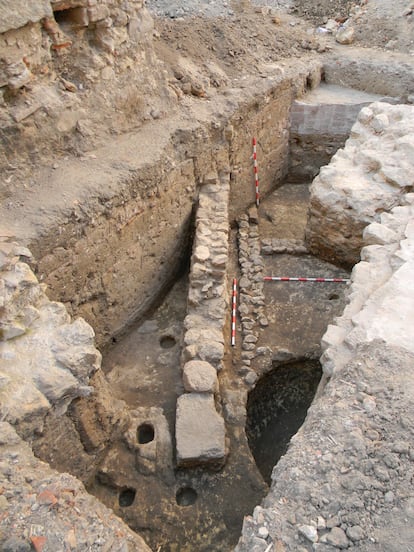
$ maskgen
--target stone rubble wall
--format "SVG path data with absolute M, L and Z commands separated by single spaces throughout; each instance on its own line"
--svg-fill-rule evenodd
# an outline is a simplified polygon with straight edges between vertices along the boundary
M 309 217 L 306 233 L 306 240 L 311 252 L 323 258 L 349 267 L 359 261 L 362 244 L 363 229 L 371 222 L 379 222 L 381 213 L 390 211 L 394 206 L 401 204 L 405 195 L 414 189 L 414 147 L 413 138 L 414 128 L 413 107 L 406 105 L 388 105 L 380 102 L 376 102 L 362 109 L 347 141 L 345 148 L 338 151 L 329 165 L 323 167 L 311 186 Z
M 0 56 L 2 60 L 0 67 L 0 85 L 3 94 L 6 91 L 14 93 L 34 79 L 41 63 L 50 61 L 53 53 L 61 55 L 71 49 L 75 41 L 89 40 L 110 54 L 125 48 L 126 43 L 132 43 L 136 45 L 153 26 L 152 21 L 145 9 L 143 0 L 132 0 L 126 4 L 105 0 L 98 3 L 94 0 L 77 0 L 76 2 L 56 0 L 33 0 L 29 2 L 19 0 L 11 5 L 3 1 L 0 5 Z
M 62 156 L 62 143 L 67 151 L 86 152 L 108 132 L 108 120 L 119 133 L 142 124 L 144 120 L 151 120 L 177 103 L 176 94 L 170 89 L 161 63 L 156 57 L 152 43 L 154 27 L 153 21 L 142 0 L 121 1 L 105 0 L 48 1 L 42 0 L 23 2 L 19 0 L 16 5 L 4 2 L 0 3 L 0 134 L 0 167 L 6 169 L 38 163 Z M 0 185 L 0 194 L 10 196 L 13 185 L 3 181 Z M 101 114 L 104 110 L 109 118 L 103 122 Z
M 384 175 L 410 183 L 412 173 L 414 109 L 406 106 L 392 106 L 377 103 L 363 110 L 344 149 L 332 161 L 332 173 L 336 178 L 314 180 L 312 193 L 324 204 L 324 214 L 338 225 L 336 233 L 319 232 L 322 241 L 338 252 L 337 260 L 341 261 L 346 250 L 346 240 L 338 248 L 337 235 L 344 230 L 337 212 L 339 174 L 337 157 L 342 161 L 342 179 L 349 184 L 351 176 L 353 189 L 347 192 L 352 205 L 352 218 L 346 227 L 360 234 L 361 261 L 353 268 L 347 306 L 335 324 L 330 325 L 322 339 L 323 354 L 321 359 L 324 375 L 319 391 L 302 427 L 292 440 L 287 452 L 273 469 L 271 490 L 261 506 L 257 506 L 252 515 L 245 518 L 237 552 L 279 550 L 297 552 L 314 551 L 329 552 L 350 548 L 366 552 L 377 550 L 408 550 L 412 539 L 412 494 L 410 481 L 414 456 L 410 436 L 413 421 L 414 388 L 412 384 L 414 295 L 411 284 L 414 271 L 414 195 L 408 186 L 395 186 L 392 200 L 386 197 L 391 188 Z M 319 224 L 323 227 L 326 219 L 322 218 Z M 312 217 L 309 225 L 316 225 Z M 322 172 L 331 170 L 329 165 Z
M 238 222 L 238 234 L 239 260 L 241 275 L 239 282 L 239 299 L 238 312 L 241 323 L 242 351 L 239 372 L 248 386 L 252 388 L 258 377 L 256 371 L 250 368 L 254 358 L 264 352 L 262 348 L 257 348 L 256 344 L 258 340 L 257 329 L 257 323 L 261 327 L 265 327 L 269 324 L 265 314 L 265 300 L 263 287 L 264 263 L 261 257 L 261 247 L 258 226 L 257 207 L 252 207 L 248 213 L 240 216 Z
M 412 332 L 412 319 L 414 311 L 414 295 L 410 283 L 414 266 L 414 193 L 409 193 L 401 200 L 406 205 L 401 205 L 381 214 L 378 221 L 366 226 L 363 232 L 363 240 L 364 246 L 361 251 L 361 260 L 353 269 L 349 303 L 342 316 L 337 319 L 335 324 L 329 326 L 322 340 L 323 352 L 322 358 L 324 373 L 328 376 L 339 370 L 352 358 L 354 350 L 359 344 L 372 341 L 376 339 L 414 353 L 414 344 Z
M 199 464 L 222 464 L 227 454 L 224 419 L 216 408 L 216 403 L 221 404 L 217 375 L 222 368 L 226 342 L 230 339 L 225 327 L 229 305 L 229 286 L 227 278 L 227 269 L 229 249 L 229 224 L 228 217 L 230 185 L 228 172 L 219 175 L 211 174 L 206 177 L 200 189 L 195 225 L 195 233 L 189 281 L 189 290 L 187 304 L 187 314 L 185 320 L 184 347 L 182 357 L 183 382 L 186 393 L 180 396 L 177 401 L 176 430 L 177 462 L 178 466 L 189 466 Z

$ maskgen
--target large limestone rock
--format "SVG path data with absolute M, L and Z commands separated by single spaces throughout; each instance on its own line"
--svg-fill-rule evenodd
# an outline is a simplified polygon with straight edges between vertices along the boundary
M 329 165 L 323 167 L 311 186 L 311 194 L 309 216 L 306 238 L 311 251 L 329 260 L 347 265 L 355 264 L 359 260 L 364 228 L 371 222 L 378 221 L 381 213 L 401 204 L 403 196 L 414 188 L 414 107 L 406 105 L 392 105 L 376 102 L 362 109 L 347 141 L 345 148 L 338 151 Z
M 218 386 L 217 373 L 215 368 L 207 362 L 194 360 L 185 364 L 183 370 L 183 382 L 185 390 L 189 392 L 198 392 L 213 393 L 217 390 Z
M 28 265 L 20 260 L 30 258 L 30 251 L 15 244 L 6 241 L 0 243 L 0 300 L 1 308 L 0 331 L 0 414 L 2 418 L 19 427 L 22 434 L 28 437 L 35 432 L 41 430 L 45 414 L 53 407 L 56 412 L 63 414 L 74 398 L 90 395 L 92 389 L 89 385 L 89 378 L 100 368 L 101 355 L 94 345 L 94 331 L 82 318 L 72 322 L 64 306 L 60 303 L 49 301 L 42 287 Z
M 179 397 L 177 403 L 176 433 L 177 451 L 177 465 L 182 466 L 188 466 L 200 464 L 222 464 L 226 456 L 225 437 L 225 427 L 223 418 L 216 411 L 213 394 L 189 393 Z

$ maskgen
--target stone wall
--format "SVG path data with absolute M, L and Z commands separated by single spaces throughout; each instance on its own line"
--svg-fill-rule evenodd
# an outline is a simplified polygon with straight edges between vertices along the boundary
M 185 393 L 178 398 L 177 404 L 176 427 L 177 461 L 179 466 L 189 466 L 199 464 L 223 464 L 227 453 L 224 420 L 215 407 L 215 397 L 220 408 L 220 397 L 217 374 L 221 370 L 228 334 L 224 325 L 227 318 L 229 300 L 228 279 L 229 227 L 228 214 L 230 183 L 228 173 L 217 176 L 211 173 L 204 181 L 200 191 L 195 226 L 195 233 L 189 281 L 189 288 L 182 360 L 183 378 Z
M 63 151 L 84 152 L 100 141 L 108 131 L 109 122 L 119 132 L 141 124 L 177 102 L 176 95 L 169 88 L 152 46 L 153 22 L 142 0 L 134 0 L 128 3 L 88 0 L 50 2 L 38 0 L 27 5 L 19 1 L 17 7 L 3 2 L 0 6 L 0 137 L 2 146 L 0 153 L 0 167 L 8 169 L 13 158 L 13 167 L 25 169 L 26 164 L 36 164 L 61 155 Z M 3 181 L 0 186 L 0 194 L 8 197 L 14 187 Z M 102 112 L 106 112 L 107 120 L 103 121 Z
M 358 262 L 362 245 L 362 236 L 364 227 L 371 222 L 378 221 L 382 212 L 386 212 L 403 201 L 405 194 L 413 190 L 413 145 L 412 141 L 413 129 L 412 107 L 401 105 L 391 106 L 381 103 L 375 103 L 361 110 L 344 149 L 338 151 L 328 166 L 323 167 L 311 187 L 309 218 L 306 238 L 312 252 L 326 259 L 348 266 Z
M 42 432 L 45 416 L 52 407 L 60 416 L 65 413 L 69 405 L 74 399 L 90 395 L 93 389 L 89 384 L 91 376 L 100 368 L 101 356 L 99 352 L 94 346 L 94 331 L 83 319 L 71 320 L 63 304 L 49 301 L 44 290 L 27 264 L 20 259 L 29 260 L 32 255 L 29 251 L 10 241 L 0 241 L 1 294 L 0 351 L 2 361 L 1 410 L 2 419 L 10 422 L 18 428 L 21 435 L 30 440 Z

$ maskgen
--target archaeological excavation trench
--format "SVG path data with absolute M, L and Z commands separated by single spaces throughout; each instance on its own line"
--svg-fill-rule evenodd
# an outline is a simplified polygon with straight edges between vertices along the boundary
M 237 346 L 232 350 L 225 344 L 226 353 L 213 390 L 223 398 L 220 407 L 226 426 L 226 448 L 220 449 L 220 428 L 211 426 L 204 432 L 209 418 L 203 418 L 201 427 L 193 427 L 194 410 L 190 411 L 190 421 L 184 420 L 192 451 L 187 454 L 188 444 L 178 432 L 186 412 L 176 412 L 176 399 L 186 391 L 198 400 L 201 393 L 207 394 L 209 372 L 204 370 L 210 365 L 204 361 L 184 362 L 184 372 L 180 366 L 186 336 L 185 317 L 194 315 L 190 290 L 194 283 L 194 257 L 200 253 L 199 232 L 204 202 L 200 199 L 193 246 L 193 262 L 189 274 L 187 265 L 159 306 L 103 352 L 103 367 L 115 397 L 125 401 L 134 417 L 134 433 L 129 431 L 127 439 L 119 439 L 109 449 L 105 459 L 98 468 L 89 489 L 145 538 L 155 550 L 160 546 L 166 550 L 230 550 L 237 542 L 243 518 L 265 495 L 272 468 L 286 449 L 290 439 L 302 423 L 319 383 L 321 372 L 317 361 L 320 337 L 327 325 L 343 308 L 345 287 L 340 284 L 316 284 L 319 289 L 308 283 L 276 283 L 263 290 L 268 307 L 262 313 L 262 329 L 256 336 L 253 329 L 242 334 L 242 316 L 237 324 Z M 271 221 L 277 217 L 280 243 L 298 244 L 303 238 L 308 196 L 306 184 L 286 184 L 261 202 L 258 219 L 248 225 L 249 234 L 244 235 L 242 221 L 239 231 L 242 251 L 259 240 L 259 233 L 272 225 Z M 298 254 L 299 248 L 294 253 L 266 255 L 266 270 L 330 275 L 344 277 L 346 273 L 311 256 Z M 258 374 L 265 374 L 255 383 L 257 376 L 252 366 L 254 355 L 249 354 L 254 336 L 262 350 Z M 245 298 L 251 291 L 241 288 L 240 305 L 246 305 Z M 185 454 L 193 457 L 177 468 L 177 460 Z M 225 312 L 225 335 L 228 342 L 228 312 Z M 210 243 L 214 243 L 214 224 L 209 229 Z M 237 249 L 229 252 L 230 258 L 237 262 Z M 199 370 L 198 376 L 187 372 L 189 366 Z M 282 229 L 289 229 L 289 239 L 284 237 Z M 244 405 L 249 388 L 247 412 Z M 247 441 L 243 430 L 246 422 Z M 214 446 L 207 449 L 212 438 Z M 256 268 L 262 264 L 256 259 Z
M 321 381 L 321 340 L 327 328 L 344 311 L 347 301 L 349 271 L 355 261 L 344 257 L 336 265 L 331 251 L 311 254 L 305 234 L 309 211 L 309 185 L 320 169 L 344 143 L 360 108 L 384 97 L 368 90 L 359 91 L 329 82 L 330 68 L 315 63 L 310 69 L 302 67 L 287 78 L 276 79 L 237 99 L 240 90 L 230 90 L 219 113 L 207 113 L 205 121 L 180 121 L 181 126 L 159 129 L 157 120 L 149 123 L 145 133 L 119 139 L 116 152 L 105 146 L 96 157 L 79 162 L 71 173 L 59 166 L 50 178 L 65 178 L 74 184 L 82 179 L 84 196 L 74 202 L 70 197 L 58 233 L 35 216 L 24 240 L 34 254 L 36 276 L 48 284 L 49 298 L 63 303 L 71 315 L 83 317 L 94 329 L 102 357 L 102 368 L 90 372 L 89 386 L 66 404 L 67 416 L 61 416 L 58 408 L 47 415 L 40 431 L 22 428 L 31 438 L 35 454 L 60 471 L 68 471 L 80 479 L 88 491 L 119 516 L 157 552 L 228 551 L 238 544 L 244 518 L 268 495 L 272 471 L 303 422 Z M 255 206 L 251 142 L 257 136 L 261 196 L 259 207 Z M 237 277 L 238 287 L 235 347 L 231 346 L 231 283 Z M 299 277 L 304 281 L 271 281 L 270 276 Z M 339 281 L 313 282 L 305 280 L 314 276 Z M 148 147 L 151 129 L 158 138 Z M 269 536 L 263 527 L 262 541 Z M 98 171 L 99 179 L 89 180 Z M 142 151 L 140 160 L 133 154 Z

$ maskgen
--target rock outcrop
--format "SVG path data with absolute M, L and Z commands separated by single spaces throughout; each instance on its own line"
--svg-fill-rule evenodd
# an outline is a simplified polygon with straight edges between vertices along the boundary
M 64 306 L 60 303 L 50 301 L 46 296 L 44 287 L 38 281 L 31 269 L 22 259 L 30 260 L 31 255 L 30 251 L 8 241 L 1 241 L 0 246 L 1 296 L 0 347 L 1 369 L 0 410 L 1 418 L 20 428 L 20 434 L 28 438 L 42 431 L 44 418 L 51 408 L 60 414 L 64 414 L 69 404 L 76 398 L 89 395 L 93 390 L 89 383 L 89 379 L 100 367 L 101 355 L 94 345 L 94 333 L 91 327 L 82 319 L 71 320 Z
M 371 222 L 378 222 L 382 212 L 389 212 L 393 207 L 402 203 L 406 194 L 414 189 L 414 128 L 413 107 L 406 105 L 396 105 L 392 106 L 379 102 L 362 109 L 346 143 L 346 147 L 337 152 L 329 165 L 323 167 L 311 186 L 311 193 L 308 228 L 306 236 L 311 252 L 327 259 L 346 265 L 354 265 L 360 258 L 360 253 L 363 243 L 362 237 L 364 228 Z

